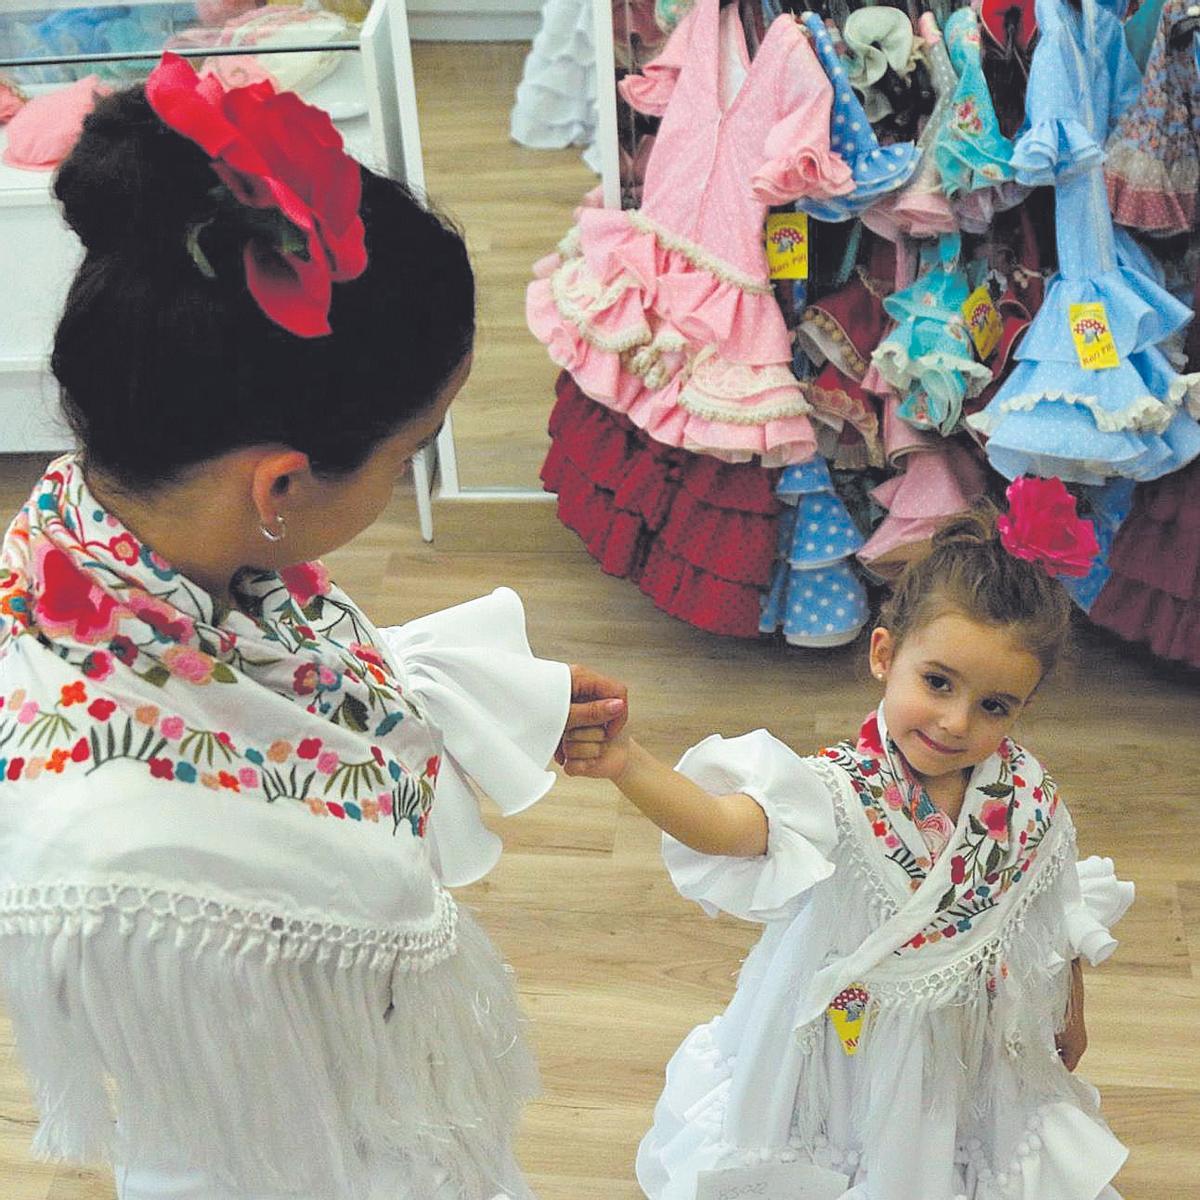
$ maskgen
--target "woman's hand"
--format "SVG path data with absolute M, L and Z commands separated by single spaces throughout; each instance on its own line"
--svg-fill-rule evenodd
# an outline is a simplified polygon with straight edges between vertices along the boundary
M 567 759 L 565 743 L 575 732 L 584 729 L 593 729 L 608 737 L 616 737 L 625 726 L 628 717 L 626 685 L 602 674 L 585 665 L 572 664 L 570 668 L 571 682 L 571 704 L 562 739 L 554 755 L 556 762 L 565 766 Z
M 1055 1038 L 1059 1054 L 1068 1071 L 1074 1071 L 1087 1048 L 1087 1036 L 1084 1017 L 1084 989 L 1081 962 L 1076 958 L 1071 964 L 1071 982 L 1064 1030 Z

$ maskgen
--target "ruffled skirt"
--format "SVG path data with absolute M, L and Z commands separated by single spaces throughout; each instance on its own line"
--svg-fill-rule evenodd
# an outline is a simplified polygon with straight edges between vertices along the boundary
M 740 463 L 758 455 L 767 467 L 805 461 L 815 452 L 815 436 L 806 415 L 810 408 L 790 367 L 791 347 L 780 310 L 766 279 L 753 279 L 634 211 L 580 210 L 579 222 L 554 255 L 538 264 L 527 294 L 527 323 L 558 365 L 566 369 L 589 397 L 622 414 L 657 442 Z
M 907 1000 L 877 999 L 872 1027 L 853 1056 L 846 1054 L 829 1018 L 795 1029 L 797 997 L 837 944 L 861 941 L 869 922 L 855 870 L 840 854 L 834 880 L 794 917 L 771 922 L 741 969 L 736 993 L 724 1014 L 692 1031 L 667 1065 L 665 1087 L 637 1157 L 637 1177 L 649 1200 L 694 1200 L 699 1172 L 735 1167 L 810 1163 L 842 1174 L 849 1182 L 846 1200 L 1119 1200 L 1110 1185 L 1126 1154 L 1100 1117 L 1095 1090 L 1067 1072 L 1042 1037 L 1065 1002 L 1062 977 L 1044 971 L 1047 948 L 1061 943 L 1058 900 L 1036 900 L 1007 955 L 1010 972 L 986 1000 L 961 996 L 940 1007 L 916 994 Z M 1009 1020 L 1021 1031 L 1019 1057 L 994 1043 Z
M 994 468 L 1011 479 L 1024 473 L 1062 477 L 1065 481 L 1097 485 L 1116 475 L 1145 482 L 1175 471 L 1200 454 L 1200 433 L 1197 376 L 1177 376 L 1159 348 L 1188 318 L 1191 312 L 1141 271 L 1125 265 L 1085 278 L 1052 280 L 1041 310 L 1024 336 L 1016 356 L 1021 360 L 986 409 L 968 418 L 968 424 L 987 438 L 987 455 Z M 1071 308 L 1084 303 L 1103 304 L 1120 362 L 1115 367 L 1093 370 L 1081 368 L 1071 338 Z
M 741 637 L 757 637 L 761 594 L 769 585 L 775 549 L 777 516 L 782 508 L 771 493 L 774 475 L 755 464 L 730 464 L 657 443 L 625 418 L 590 399 L 565 372 L 557 383 L 558 398 L 550 420 L 551 449 L 540 473 L 545 489 L 558 494 L 558 518 L 581 537 L 589 553 L 608 574 L 631 579 L 664 611 L 708 632 Z
M 1154 654 L 1200 668 L 1200 465 L 1194 462 L 1183 470 L 1135 491 L 1132 511 L 1116 535 L 1109 563 L 1112 573 L 1090 610 L 1091 619 L 1129 641 L 1147 643 Z

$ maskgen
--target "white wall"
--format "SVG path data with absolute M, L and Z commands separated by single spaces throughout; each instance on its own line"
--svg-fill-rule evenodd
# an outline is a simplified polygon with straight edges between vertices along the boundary
M 412 39 L 430 41 L 531 41 L 538 28 L 541 6 L 536 0 L 407 0 L 408 18 Z

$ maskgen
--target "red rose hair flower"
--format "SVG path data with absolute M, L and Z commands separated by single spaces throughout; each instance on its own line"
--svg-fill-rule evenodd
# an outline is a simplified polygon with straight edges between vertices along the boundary
M 1015 557 L 1041 565 L 1049 575 L 1082 577 L 1088 574 L 1100 549 L 1093 524 L 1077 515 L 1075 501 L 1061 480 L 1023 477 L 1014 481 L 1006 491 L 1010 511 L 996 520 L 1003 547 Z
M 328 319 L 333 283 L 357 278 L 366 267 L 365 233 L 360 214 L 361 180 L 359 165 L 344 151 L 342 138 L 326 113 L 266 81 L 226 91 L 216 76 L 200 77 L 186 60 L 168 52 L 146 81 L 145 93 L 151 108 L 168 127 L 197 144 L 210 157 L 214 171 L 239 202 L 251 208 L 280 213 L 291 236 L 252 237 L 245 246 L 244 259 L 248 288 L 263 312 L 275 323 L 300 337 L 318 337 L 332 332 Z

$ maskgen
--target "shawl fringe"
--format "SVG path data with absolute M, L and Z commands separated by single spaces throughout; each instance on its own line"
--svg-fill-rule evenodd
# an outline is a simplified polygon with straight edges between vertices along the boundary
M 537 1091 L 536 1069 L 523 1043 L 510 973 L 476 924 L 443 891 L 431 923 L 414 931 L 367 931 L 226 909 L 190 896 L 129 886 L 62 885 L 7 893 L 0 913 L 0 957 L 16 1038 L 43 1116 L 33 1149 L 42 1158 L 183 1170 L 202 1168 L 216 1183 L 247 1194 L 304 1189 L 304 1194 L 366 1200 L 372 1163 L 390 1160 L 411 1170 L 415 1194 L 433 1194 L 448 1176 L 464 1200 L 505 1190 L 526 1194 L 508 1149 L 522 1104 Z

